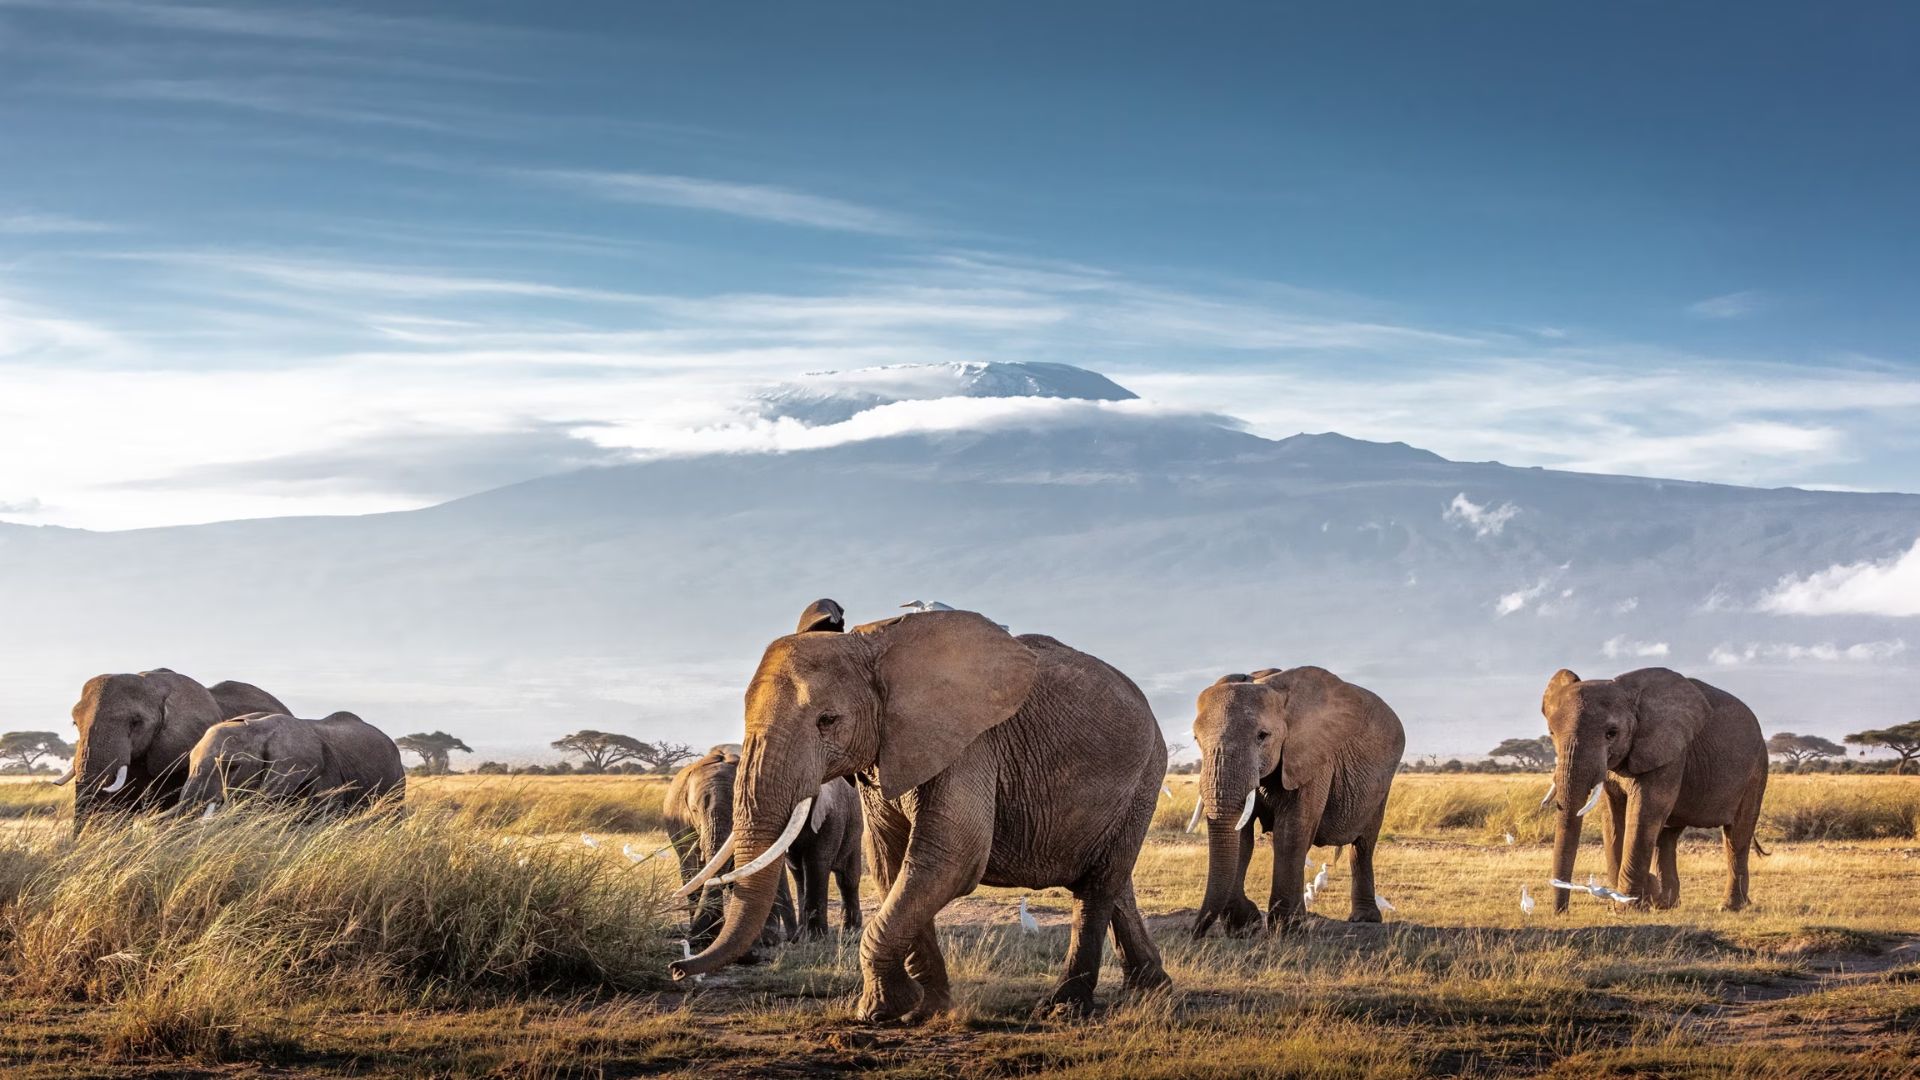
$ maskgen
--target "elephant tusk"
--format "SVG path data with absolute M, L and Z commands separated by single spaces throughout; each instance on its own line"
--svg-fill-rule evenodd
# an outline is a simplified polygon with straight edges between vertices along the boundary
M 731 858 L 735 847 L 735 836 L 730 834 L 713 856 L 683 887 L 674 894 L 676 898 L 686 898 L 701 887 L 710 878 Z
M 1236 832 L 1245 827 L 1254 814 L 1256 795 L 1256 790 L 1249 790 L 1242 811 L 1234 826 Z
M 718 884 L 725 885 L 751 877 L 783 855 L 796 838 L 807 819 L 815 798 L 809 797 L 796 806 L 784 830 L 772 845 L 745 866 L 737 869 L 718 880 Z
M 1557 786 L 1557 782 L 1550 781 L 1549 787 L 1539 806 L 1543 809 L 1552 803 Z
M 1603 786 L 1602 784 L 1596 784 L 1585 803 L 1579 811 L 1577 816 L 1584 816 L 1591 811 L 1597 802 Z
M 102 793 L 107 794 L 115 793 L 125 787 L 129 770 L 127 765 L 123 764 L 118 769 L 116 776 L 113 782 L 107 786 L 100 789 Z
M 1196 831 L 1202 819 L 1203 811 L 1203 797 L 1196 798 L 1196 803 L 1186 829 L 1189 834 Z
M 55 786 L 63 786 L 73 780 L 76 771 L 74 767 L 70 765 L 68 769 L 58 778 L 51 782 Z

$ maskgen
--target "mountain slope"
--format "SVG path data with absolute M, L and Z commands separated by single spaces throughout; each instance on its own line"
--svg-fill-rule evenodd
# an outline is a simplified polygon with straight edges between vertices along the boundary
M 737 730 L 740 693 L 762 646 L 818 595 L 837 597 L 856 619 L 882 618 L 907 599 L 936 599 L 985 611 L 1019 631 L 1047 631 L 1118 664 L 1146 688 L 1172 739 L 1183 739 L 1194 693 L 1222 671 L 1319 662 L 1380 691 L 1404 716 L 1413 752 L 1474 752 L 1539 727 L 1538 692 L 1556 667 L 1603 673 L 1663 662 L 1746 694 L 1770 728 L 1840 733 L 1907 717 L 1919 635 L 1900 617 L 1764 615 L 1754 608 L 1782 577 L 1904 552 L 1920 534 L 1920 497 L 1768 490 L 1450 462 L 1422 450 L 1322 434 L 1268 441 L 1205 418 L 1088 407 L 974 431 L 904 435 L 781 454 L 706 455 L 583 471 L 531 481 L 414 512 L 357 518 L 271 520 L 109 534 L 0 528 L 0 649 L 14 661 L 0 682 L 0 714 L 40 728 L 56 722 L 89 674 L 159 665 L 262 682 L 306 711 L 352 706 L 390 729 L 456 728 L 481 748 L 530 750 L 573 728 L 607 726 L 699 744 Z

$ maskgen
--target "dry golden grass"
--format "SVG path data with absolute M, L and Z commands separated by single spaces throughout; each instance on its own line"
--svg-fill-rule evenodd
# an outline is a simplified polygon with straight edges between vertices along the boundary
M 791 947 L 683 989 L 659 981 L 679 925 L 656 917 L 674 870 L 667 860 L 631 865 L 618 849 L 658 847 L 660 782 L 632 777 L 457 777 L 417 782 L 408 818 L 315 825 L 270 818 L 91 833 L 76 845 L 52 817 L 14 817 L 0 836 L 0 1067 L 27 1076 L 153 1074 L 193 1061 L 210 1075 L 351 1073 L 378 1076 L 813 1075 L 854 1068 L 901 1076 L 1418 1076 L 1437 1075 L 1920 1077 L 1920 921 L 1912 895 L 1920 870 L 1913 825 L 1920 778 L 1775 777 L 1762 826 L 1775 856 L 1754 859 L 1754 910 L 1720 913 L 1721 853 L 1717 836 L 1682 841 L 1682 903 L 1670 912 L 1632 913 L 1580 896 L 1567 916 L 1551 916 L 1540 776 L 1411 776 L 1398 781 L 1378 859 L 1379 889 L 1397 908 L 1380 927 L 1323 920 L 1294 937 L 1192 941 L 1187 931 L 1204 883 L 1205 847 L 1185 830 L 1194 780 L 1175 776 L 1135 875 L 1177 991 L 1129 999 L 1110 959 L 1094 1018 L 1033 1018 L 1063 959 L 1070 897 L 1061 889 L 1031 895 L 1043 932 L 1020 934 L 1012 915 L 1021 891 L 984 888 L 950 906 L 940 931 L 958 989 L 955 1013 L 918 1029 L 854 1025 L 850 997 L 858 988 L 857 941 L 842 939 Z M 1346 866 L 1336 862 L 1320 915 L 1345 916 Z M 1258 848 L 1248 893 L 1265 901 L 1271 864 Z M 1519 884 L 1530 882 L 1541 905 L 1530 919 L 1517 904 Z M 1578 872 L 1598 871 L 1599 849 L 1590 843 Z

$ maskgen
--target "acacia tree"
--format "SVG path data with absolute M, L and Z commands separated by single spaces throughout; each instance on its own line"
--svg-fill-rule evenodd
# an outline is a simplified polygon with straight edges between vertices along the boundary
M 1822 759 L 1844 757 L 1845 753 L 1844 747 L 1828 739 L 1812 735 L 1801 735 L 1781 731 L 1767 740 L 1767 750 L 1770 755 L 1786 759 L 1790 767 L 1797 771 L 1813 761 Z
M 1536 738 L 1507 738 L 1487 754 L 1492 759 L 1509 758 L 1520 768 L 1533 769 L 1548 769 L 1555 763 L 1556 754 L 1551 738 L 1544 736 Z
M 21 772 L 32 772 L 43 758 L 71 759 L 75 752 L 75 747 L 61 739 L 56 733 L 40 731 L 18 731 L 0 734 L 0 761 L 16 765 Z
M 590 771 L 604 771 L 629 762 L 656 770 L 665 770 L 693 757 L 693 751 L 687 745 L 670 742 L 647 742 L 624 735 L 584 729 L 550 743 L 554 749 L 583 756 Z
M 629 736 L 587 729 L 573 733 L 556 740 L 550 744 L 554 749 L 582 756 L 590 768 L 596 771 L 603 771 L 624 762 L 641 760 L 645 747 L 640 741 Z
M 1920 719 L 1881 729 L 1872 729 L 1847 735 L 1843 740 L 1849 744 L 1888 749 L 1899 756 L 1894 769 L 1895 774 L 1905 773 L 1908 763 L 1920 758 Z
M 454 751 L 472 753 L 471 749 L 462 740 L 441 731 L 418 733 L 407 735 L 395 740 L 396 747 L 404 752 L 410 752 L 419 756 L 427 773 L 437 775 L 450 772 L 450 754 Z

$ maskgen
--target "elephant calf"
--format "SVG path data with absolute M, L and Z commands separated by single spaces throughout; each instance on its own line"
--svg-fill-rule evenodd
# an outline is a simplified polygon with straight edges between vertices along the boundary
M 1557 804 L 1554 876 L 1571 882 L 1583 818 L 1604 793 L 1607 806 L 1603 823 L 1609 887 L 1634 898 L 1636 908 L 1668 908 L 1678 902 L 1677 842 L 1686 827 L 1722 827 L 1728 867 L 1724 909 L 1740 910 L 1749 903 L 1748 860 L 1768 776 L 1768 754 L 1756 715 L 1734 695 L 1663 667 L 1632 671 L 1612 679 L 1586 680 L 1563 668 L 1550 679 L 1541 704 L 1558 757 L 1553 784 L 1544 803 Z M 1555 889 L 1554 911 L 1566 911 L 1569 892 Z M 1650 870 L 1658 846 L 1659 876 Z
M 1197 938 L 1224 914 L 1230 934 L 1259 927 L 1259 911 L 1243 893 L 1256 819 L 1271 825 L 1274 866 L 1267 918 L 1269 930 L 1290 930 L 1304 921 L 1302 863 L 1310 846 L 1352 845 L 1350 922 L 1379 922 L 1372 861 L 1385 806 L 1404 748 L 1404 731 L 1396 714 L 1378 696 L 1321 668 L 1309 667 L 1224 676 L 1200 694 L 1193 730 L 1202 754 L 1200 789 L 1208 823 L 1209 869 L 1205 898 L 1193 930 Z
M 404 792 L 405 774 L 398 749 L 389 737 L 350 712 L 337 712 L 319 720 L 307 720 L 280 713 L 258 713 L 213 725 L 191 751 L 189 772 L 177 809 L 181 814 L 205 807 L 209 812 L 241 795 L 257 795 L 280 803 L 309 804 L 315 809 L 343 814 L 357 811 L 390 794 L 398 796 Z

